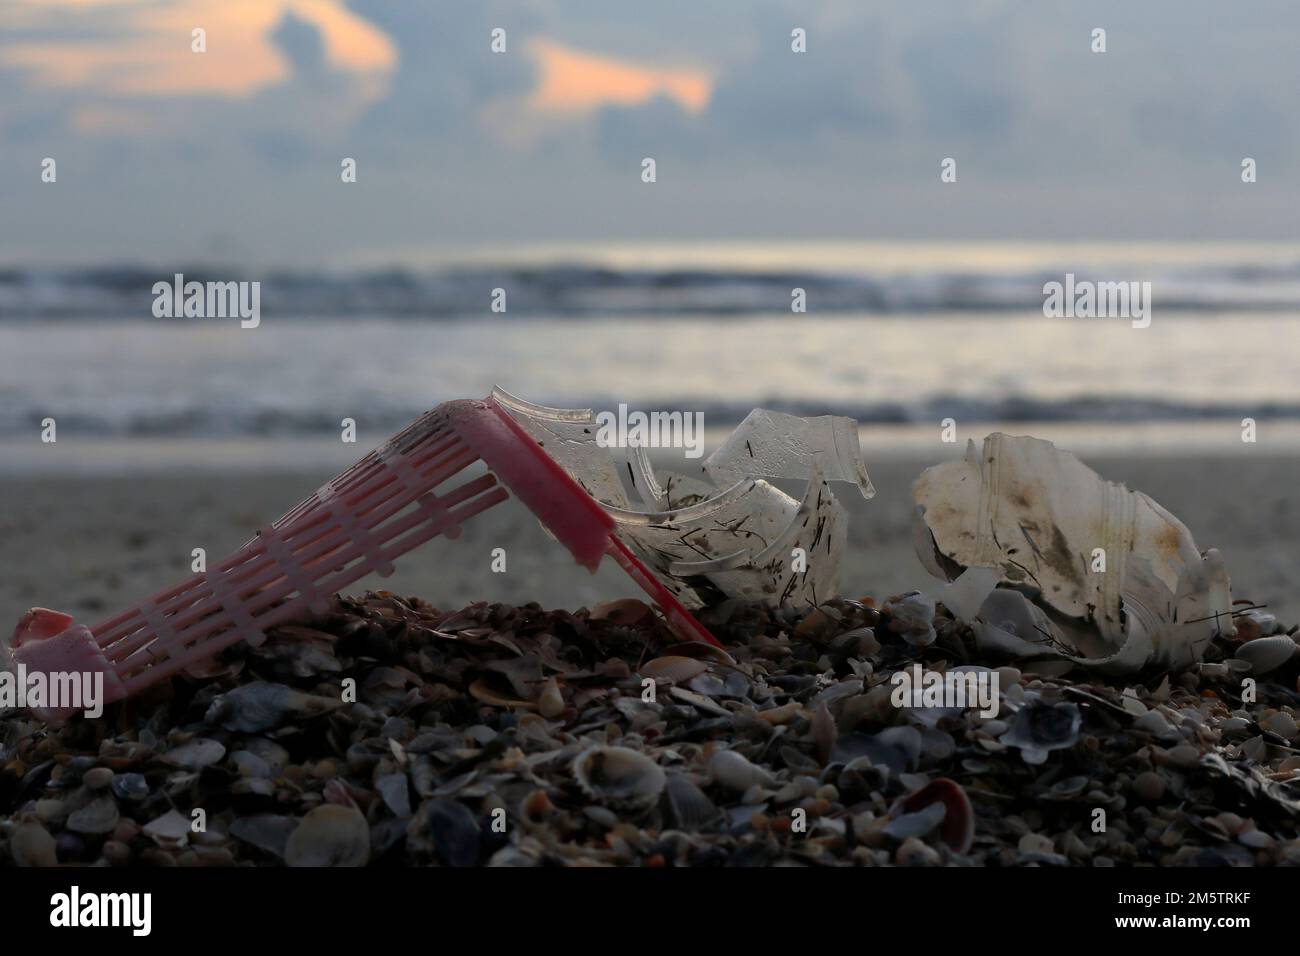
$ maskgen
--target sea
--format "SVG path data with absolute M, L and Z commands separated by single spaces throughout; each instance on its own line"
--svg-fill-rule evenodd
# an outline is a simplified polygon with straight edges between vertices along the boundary
M 485 395 L 496 385 L 533 402 L 568 407 L 698 412 L 717 435 L 759 406 L 809 415 L 846 414 L 860 421 L 864 443 L 887 455 L 927 447 L 948 418 L 965 437 L 1000 429 L 1063 440 L 1084 450 L 1173 454 L 1240 451 L 1247 418 L 1255 424 L 1256 449 L 1291 455 L 1300 450 L 1300 243 L 721 242 L 580 243 L 413 249 L 326 263 L 119 262 L 81 265 L 0 264 L 0 472 L 201 468 L 287 469 L 349 460 L 356 446 L 340 448 L 344 419 L 356 422 L 357 444 L 372 446 L 439 401 Z M 260 322 L 245 329 L 237 317 L 155 317 L 155 287 L 179 274 L 187 281 L 260 282 Z M 1044 314 L 1044 285 L 1071 281 L 1150 283 L 1149 326 L 1121 317 L 1050 317 Z M 56 442 L 41 441 L 49 418 L 56 422 Z

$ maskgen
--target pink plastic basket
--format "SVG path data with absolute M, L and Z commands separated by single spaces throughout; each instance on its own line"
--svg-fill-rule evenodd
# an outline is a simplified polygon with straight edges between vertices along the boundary
M 38 608 L 25 616 L 15 632 L 13 658 L 29 671 L 103 673 L 105 703 L 129 696 L 241 641 L 259 642 L 268 628 L 325 609 L 330 596 L 371 573 L 392 574 L 394 560 L 438 535 L 457 538 L 461 524 L 515 494 L 568 549 L 579 564 L 593 571 L 609 553 L 653 600 L 675 632 L 684 640 L 719 643 L 616 537 L 614 519 L 493 399 L 446 402 L 429 412 L 317 491 L 221 563 L 90 629 L 73 623 L 64 615 Z M 456 484 L 452 480 L 480 459 L 488 472 Z M 45 712 L 46 719 L 69 716 L 70 710 Z

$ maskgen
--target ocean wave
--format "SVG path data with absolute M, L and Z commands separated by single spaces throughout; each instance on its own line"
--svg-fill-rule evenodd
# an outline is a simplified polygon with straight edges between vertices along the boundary
M 493 289 L 506 289 L 508 313 L 515 316 L 556 316 L 683 315 L 734 316 L 789 312 L 793 288 L 805 289 L 809 311 L 821 314 L 909 314 L 1041 310 L 1045 282 L 1061 281 L 1064 273 L 1041 270 L 1018 272 L 832 273 L 794 270 L 686 269 L 632 270 L 575 264 L 528 267 L 464 267 L 422 271 L 394 269 L 352 273 L 219 271 L 207 266 L 176 270 L 188 281 L 260 281 L 262 314 L 294 319 L 317 316 L 434 319 L 489 313 Z M 0 319 L 63 318 L 143 318 L 152 316 L 154 283 L 172 281 L 175 273 L 141 267 L 108 267 L 78 270 L 0 269 Z M 1155 308 L 1163 312 L 1272 311 L 1300 307 L 1300 267 L 1300 263 L 1247 267 L 1237 263 L 1182 269 L 1135 267 L 1102 271 L 1074 270 L 1077 280 L 1104 282 L 1150 281 Z
M 1015 422 L 1084 423 L 1132 423 L 1254 419 L 1267 421 L 1300 419 L 1300 404 L 1279 402 L 1233 402 L 1177 403 L 1139 397 L 1081 396 L 1056 401 L 1017 396 L 983 400 L 938 395 L 912 404 L 885 402 L 862 404 L 772 398 L 745 405 L 715 401 L 686 401 L 669 408 L 629 402 L 630 407 L 647 411 L 702 412 L 706 428 L 732 427 L 756 406 L 802 415 L 846 415 L 865 425 L 904 425 L 939 422 L 950 417 L 964 424 Z M 63 410 L 58 417 L 59 438 L 72 436 L 156 438 L 307 437 L 339 434 L 339 417 L 328 412 L 286 408 L 174 407 L 164 411 L 146 404 L 130 405 L 103 403 L 94 410 Z M 371 440 L 393 433 L 428 409 L 413 405 L 409 407 L 386 406 L 359 410 L 354 416 Z M 12 403 L 0 410 L 0 437 L 39 435 L 46 409 Z M 618 408 L 613 400 L 593 405 L 596 411 Z

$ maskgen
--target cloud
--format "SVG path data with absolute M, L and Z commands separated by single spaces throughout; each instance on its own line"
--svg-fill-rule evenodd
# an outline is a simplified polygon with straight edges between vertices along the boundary
M 1032 0 L 967 0 L 947 3 L 759 0 L 744 4 L 679 0 L 613 5 L 604 0 L 480 0 L 456 4 L 400 0 L 0 0 L 0 129 L 10 181 L 0 255 L 200 253 L 214 234 L 253 257 L 295 252 L 346 255 L 420 243 L 634 236 L 1095 236 L 1291 235 L 1285 184 L 1300 175 L 1300 120 L 1290 103 L 1300 72 L 1292 47 L 1300 12 L 1291 0 L 1256 0 L 1248 13 L 1229 11 L 1217 0 L 1098 0 L 1085 6 Z M 31 173 L 43 156 L 59 157 L 59 185 L 46 190 Z M 357 157 L 361 173 L 355 189 L 338 184 L 340 157 Z M 1246 188 L 1237 177 L 1243 155 L 1259 160 L 1260 182 Z M 940 189 L 939 160 L 958 158 L 959 182 Z M 653 189 L 638 179 L 643 156 L 661 159 Z M 1107 28 L 1109 53 L 1093 55 L 1088 45 L 1093 27 Z M 209 53 L 189 52 L 190 29 L 206 28 Z M 808 53 L 790 51 L 790 30 L 807 29 Z M 508 54 L 490 51 L 492 29 L 508 30 Z
M 607 105 L 628 106 L 643 105 L 660 96 L 676 102 L 687 112 L 698 114 L 707 107 L 713 89 L 713 78 L 710 71 L 696 68 L 674 68 L 639 64 L 571 49 L 551 40 L 536 39 L 529 42 L 529 49 L 540 65 L 539 84 L 528 99 L 528 107 L 541 111 L 590 112 Z
M 390 73 L 397 65 L 395 47 L 383 33 L 333 0 L 224 0 L 219 5 L 200 0 L 187 0 L 165 5 L 149 0 L 52 0 L 39 4 L 28 1 L 16 10 L 16 20 L 29 31 L 52 28 L 70 5 L 101 13 L 111 10 L 115 26 L 99 34 L 65 41 L 30 39 L 21 34 L 0 43 L 0 64 L 28 75 L 28 82 L 37 91 L 75 92 L 95 99 L 203 96 L 243 98 L 283 82 L 291 76 L 291 68 L 271 35 L 285 17 L 296 17 L 316 28 L 322 37 L 326 58 L 331 68 L 360 77 Z M 206 30 L 207 53 L 197 53 L 191 50 L 191 30 Z

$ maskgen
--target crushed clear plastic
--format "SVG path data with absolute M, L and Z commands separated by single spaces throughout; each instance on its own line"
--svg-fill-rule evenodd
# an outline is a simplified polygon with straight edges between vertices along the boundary
M 928 468 L 913 486 L 919 521 L 915 537 L 918 556 L 932 574 L 950 581 L 964 569 L 992 568 L 998 577 L 971 579 L 987 591 L 974 621 L 982 648 L 1016 657 L 1055 656 L 1115 673 L 1131 673 L 1148 667 L 1178 670 L 1198 662 L 1215 634 L 1234 635 L 1230 581 L 1222 558 L 1217 550 L 1199 551 L 1186 525 L 1146 495 L 1104 480 L 1074 456 L 1043 440 L 995 433 L 986 438 L 981 451 L 970 441 L 964 459 Z M 962 592 L 962 604 L 968 609 L 979 594 Z M 1023 592 L 1018 598 L 1000 592 L 1009 586 Z
M 597 421 L 591 410 L 552 408 L 524 402 L 497 388 L 493 396 L 614 518 L 618 535 L 687 607 L 699 607 L 725 598 L 742 597 L 774 605 L 814 603 L 836 596 L 847 539 L 847 514 L 830 490 L 830 482 L 852 483 L 865 499 L 875 495 L 861 455 L 855 420 L 840 416 L 802 417 L 756 408 L 692 474 L 656 470 L 645 447 L 614 449 L 599 445 Z M 804 481 L 803 495 L 795 499 L 767 479 Z

